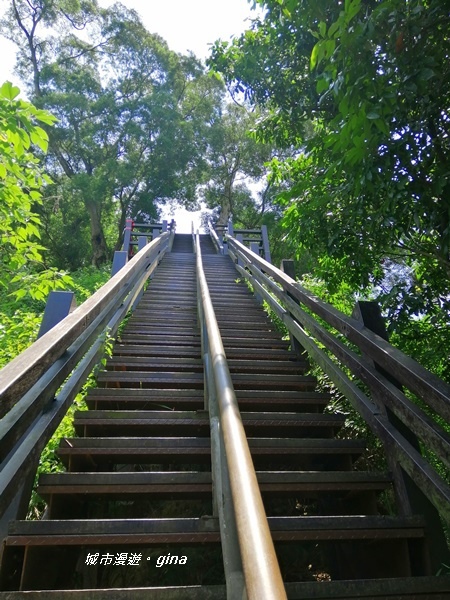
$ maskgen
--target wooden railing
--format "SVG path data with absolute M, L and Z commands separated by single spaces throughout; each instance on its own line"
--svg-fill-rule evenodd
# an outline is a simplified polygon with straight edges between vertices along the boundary
M 23 352 L 0 371 L 0 529 L 4 529 L 7 519 L 23 518 L 27 508 L 32 485 L 40 454 L 59 424 L 93 368 L 102 356 L 105 336 L 114 335 L 123 318 L 141 292 L 144 284 L 171 243 L 172 234 L 165 232 L 145 247 L 100 289 L 80 306 Z
M 248 598 L 252 600 L 282 600 L 287 598 L 264 508 L 228 365 L 203 268 L 200 240 L 197 232 L 195 247 L 197 258 L 197 286 L 198 310 L 205 370 L 205 406 L 209 411 L 211 426 L 211 445 L 215 511 L 219 518 L 228 598 Z M 242 571 L 244 575 L 246 595 L 243 588 Z
M 137 222 L 132 219 L 127 219 L 123 234 L 123 243 L 122 250 L 128 253 L 130 258 L 138 251 L 145 247 L 150 241 L 154 240 L 163 233 L 170 232 L 174 232 L 175 228 L 175 221 L 173 220 L 169 223 L 166 219 L 159 223 L 141 223 Z
M 255 253 L 263 257 L 267 262 L 271 263 L 271 256 L 269 244 L 267 225 L 262 225 L 261 228 L 245 229 L 235 229 L 231 222 L 228 224 L 228 230 L 227 232 L 228 236 L 236 238 L 238 241 L 247 246 Z
M 411 499 L 400 479 L 404 471 L 436 508 L 443 519 L 450 521 L 450 482 L 440 475 L 429 460 L 420 451 L 420 444 L 434 455 L 444 468 L 450 469 L 450 436 L 439 423 L 440 419 L 450 423 L 450 386 L 363 325 L 361 321 L 347 316 L 315 296 L 282 271 L 270 264 L 233 237 L 228 235 L 229 254 L 241 265 L 235 265 L 242 276 L 247 279 L 285 325 L 292 336 L 299 342 L 361 415 L 385 446 L 392 471 L 397 476 L 396 485 L 401 513 L 412 514 Z M 429 408 L 425 411 L 411 399 L 411 393 Z M 419 440 L 419 445 L 412 443 L 408 431 Z M 393 376 L 409 393 L 392 382 Z M 369 391 L 365 393 L 357 382 L 362 382 Z M 332 334 L 330 327 L 339 333 Z M 325 352 L 318 344 L 325 346 Z
M 222 241 L 219 237 L 212 224 L 211 223 L 209 228 L 210 236 L 218 254 L 224 254 L 224 251 L 223 238 Z

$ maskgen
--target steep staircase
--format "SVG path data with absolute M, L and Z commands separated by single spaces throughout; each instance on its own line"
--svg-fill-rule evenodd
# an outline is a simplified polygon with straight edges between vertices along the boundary
M 3 554 L 0 600 L 25 598 L 162 599 L 227 599 L 222 561 L 219 526 L 213 504 L 209 415 L 205 407 L 204 377 L 197 314 L 196 266 L 191 236 L 176 234 L 172 252 L 165 255 L 134 312 L 122 329 L 112 354 L 87 397 L 88 410 L 75 413 L 74 426 L 78 437 L 61 440 L 58 453 L 68 472 L 41 475 L 37 492 L 49 503 L 45 519 L 38 521 L 14 521 L 10 527 Z M 237 273 L 229 257 L 217 254 L 208 236 L 200 236 L 204 268 L 286 588 L 289 599 L 449 599 L 448 580 L 432 577 L 428 556 L 426 524 L 420 516 L 406 518 L 380 514 L 379 496 L 392 488 L 391 474 L 358 470 L 357 461 L 366 448 L 364 440 L 347 439 L 340 434 L 346 418 L 325 411 L 329 396 L 316 390 L 316 379 L 308 374 L 308 361 L 292 351 Z

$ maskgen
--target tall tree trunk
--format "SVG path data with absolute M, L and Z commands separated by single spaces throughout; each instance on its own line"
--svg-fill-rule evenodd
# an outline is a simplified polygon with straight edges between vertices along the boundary
M 91 236 L 92 256 L 92 263 L 96 268 L 108 261 L 108 251 L 100 217 L 100 211 L 98 205 L 94 202 L 85 202 L 86 209 L 89 215 L 90 221 Z
M 229 193 L 225 193 L 223 196 L 220 208 L 221 210 L 219 217 L 217 221 L 217 225 L 222 226 L 227 226 L 232 213 L 231 194 L 231 190 L 229 190 Z

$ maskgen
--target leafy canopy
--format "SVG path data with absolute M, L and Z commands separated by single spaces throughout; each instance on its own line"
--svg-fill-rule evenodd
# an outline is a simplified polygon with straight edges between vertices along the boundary
M 255 21 L 251 29 L 230 45 L 218 42 L 213 50 L 210 65 L 221 72 L 233 91 L 244 95 L 247 102 L 262 105 L 268 113 L 259 130 L 261 139 L 298 147 L 296 159 L 273 163 L 273 177 L 290 182 L 289 190 L 280 197 L 288 237 L 295 241 L 300 253 L 306 250 L 317 259 L 317 272 L 333 287 L 346 280 L 355 290 L 379 283 L 384 276 L 387 258 L 411 268 L 411 277 L 404 278 L 388 300 L 395 307 L 402 301 L 406 315 L 427 310 L 430 314 L 448 309 L 450 262 L 450 59 L 450 47 L 448 3 L 442 0 L 346 0 L 338 3 L 333 0 L 257 0 L 265 10 L 265 16 Z
M 30 103 L 18 98 L 20 90 L 7 81 L 0 88 L 0 263 L 0 291 L 13 291 L 17 299 L 29 294 L 35 299 L 44 299 L 50 289 L 63 286 L 69 280 L 59 277 L 55 271 L 44 268 L 43 253 L 45 249 L 40 242 L 40 221 L 35 209 L 42 201 L 42 187 L 50 183 L 49 178 L 43 173 L 33 152 L 33 146 L 45 152 L 48 145 L 48 135 L 41 125 L 51 125 L 57 120 L 46 111 L 38 109 Z

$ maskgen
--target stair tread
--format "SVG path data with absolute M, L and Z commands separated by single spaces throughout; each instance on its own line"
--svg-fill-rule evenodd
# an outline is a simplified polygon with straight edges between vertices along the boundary
M 181 379 L 187 381 L 194 380 L 203 382 L 203 373 L 189 373 L 174 371 L 156 372 L 140 371 L 101 371 L 96 379 L 100 382 L 107 381 L 149 381 L 168 380 L 172 379 L 176 381 Z M 258 386 L 264 386 L 268 383 L 285 384 L 310 384 L 314 385 L 317 381 L 315 377 L 307 375 L 290 374 L 240 373 L 232 373 L 233 384 L 237 385 L 242 382 L 248 382 L 258 384 Z
M 76 411 L 74 415 L 75 422 L 104 421 L 110 423 L 121 421 L 151 422 L 154 421 L 207 421 L 209 424 L 209 417 L 206 411 L 151 411 L 107 410 L 90 410 L 88 411 Z M 274 422 L 285 423 L 326 423 L 324 424 L 337 423 L 341 424 L 346 421 L 344 416 L 315 413 L 294 413 L 254 412 L 241 412 L 241 416 L 244 423 L 253 421 L 264 423 L 270 423 Z
M 206 448 L 210 451 L 210 439 L 201 437 L 123 437 L 119 438 L 113 437 L 90 437 L 86 438 L 62 438 L 61 443 L 61 449 L 66 448 L 71 451 L 80 448 L 134 449 L 142 450 L 165 447 L 190 448 Z M 339 451 L 358 451 L 366 448 L 363 440 L 300 438 L 259 438 L 249 437 L 248 441 L 251 448 L 267 448 L 272 450 L 278 448 L 286 449 L 290 448 L 319 451 L 318 450 L 334 452 Z
M 210 541 L 219 541 L 219 524 L 217 518 L 207 516 L 198 518 L 144 519 L 47 520 L 43 521 L 14 521 L 9 524 L 6 546 L 44 542 L 60 543 L 60 537 L 64 536 L 64 542 L 67 546 L 73 543 L 89 543 L 89 538 L 95 538 L 95 543 L 113 543 L 114 539 L 123 544 L 128 543 L 145 544 L 151 542 L 152 535 L 163 535 L 170 539 L 173 535 L 173 542 L 182 542 L 182 536 L 210 536 Z M 297 539 L 319 539 L 320 534 L 326 535 L 326 539 L 371 539 L 405 537 L 420 538 L 424 536 L 424 521 L 422 517 L 359 516 L 335 516 L 267 517 L 274 540 L 285 540 L 287 535 Z
M 199 368 L 203 370 L 203 362 L 200 358 L 196 359 L 190 358 L 180 358 L 154 357 L 150 359 L 147 357 L 136 356 L 125 358 L 118 356 L 113 356 L 107 360 L 106 367 L 127 367 L 140 366 L 146 369 L 153 369 L 172 366 L 175 368 L 186 370 L 190 367 Z M 227 361 L 231 372 L 247 369 L 257 370 L 259 371 L 263 370 L 267 373 L 270 371 L 281 371 L 294 372 L 305 369 L 308 363 L 286 359 L 287 360 L 272 361 L 268 360 L 262 365 L 260 360 L 241 360 L 231 359 Z
M 79 472 L 42 474 L 39 478 L 39 485 L 52 486 L 68 486 L 75 485 L 96 487 L 112 484 L 146 485 L 169 484 L 203 484 L 212 482 L 212 472 L 197 471 L 163 472 L 150 471 L 146 472 L 113 472 Z M 380 486 L 391 482 L 391 477 L 387 474 L 375 472 L 357 471 L 260 471 L 256 470 L 257 478 L 260 483 L 291 483 L 356 484 L 372 484 Z
M 405 600 L 409 597 L 412 599 L 445 600 L 450 596 L 450 576 L 419 576 L 395 578 L 347 580 L 312 582 L 287 582 L 285 586 L 287 594 L 289 600 L 349 600 L 353 599 L 364 600 Z M 163 586 L 165 587 L 114 588 L 115 597 L 125 600 L 226 600 L 226 586 Z M 87 597 L 93 600 L 111 600 L 113 591 L 109 588 L 99 589 L 53 590 L 20 592 L 16 591 L 0 592 L 0 600 L 44 600 L 48 598 L 58 600 L 83 600 Z

